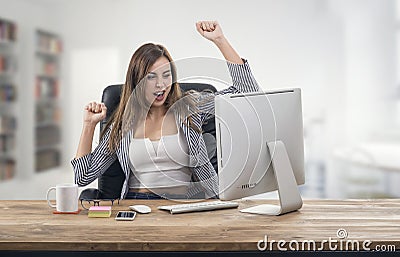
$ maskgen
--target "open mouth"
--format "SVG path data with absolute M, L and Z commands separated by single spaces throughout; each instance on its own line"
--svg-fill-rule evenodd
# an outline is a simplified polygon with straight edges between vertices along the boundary
M 153 93 L 156 99 L 156 100 L 161 101 L 164 99 L 165 90 L 161 91 L 160 91 Z

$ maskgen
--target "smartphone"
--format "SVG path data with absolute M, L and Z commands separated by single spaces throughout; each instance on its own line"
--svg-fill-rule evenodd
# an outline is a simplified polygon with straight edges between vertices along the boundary
M 115 219 L 115 220 L 130 221 L 134 220 L 135 216 L 136 216 L 136 212 L 132 211 L 119 211 L 116 216 Z

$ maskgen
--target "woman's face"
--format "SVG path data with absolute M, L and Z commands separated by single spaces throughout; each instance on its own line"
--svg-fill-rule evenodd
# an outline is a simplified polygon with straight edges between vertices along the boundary
M 172 75 L 170 63 L 166 57 L 162 56 L 150 67 L 150 71 L 146 76 L 146 82 L 145 93 L 147 101 L 151 103 L 151 107 L 158 107 L 163 106 L 171 89 L 172 79 Z

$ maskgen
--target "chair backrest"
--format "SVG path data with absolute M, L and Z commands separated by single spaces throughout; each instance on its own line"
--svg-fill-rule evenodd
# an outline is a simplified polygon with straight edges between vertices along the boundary
M 104 199 L 109 198 L 115 199 L 120 197 L 122 187 L 125 177 L 118 159 L 107 169 L 107 171 L 100 176 L 98 180 L 98 188 L 100 192 L 100 198 Z M 107 106 L 107 112 L 106 117 L 100 124 L 100 130 L 102 131 L 111 116 L 116 109 L 119 103 L 122 89 L 122 84 L 110 85 L 103 90 L 102 101 Z M 202 127 L 203 133 L 211 134 L 213 136 L 211 140 L 209 135 L 205 136 L 206 145 L 208 149 L 215 149 L 209 151 L 210 160 L 216 171 L 217 171 L 217 159 L 215 147 L 215 121 L 214 117 L 212 117 L 206 121 Z M 216 92 L 216 88 L 210 84 L 196 83 L 180 83 L 182 91 L 195 90 L 199 92 L 206 91 Z

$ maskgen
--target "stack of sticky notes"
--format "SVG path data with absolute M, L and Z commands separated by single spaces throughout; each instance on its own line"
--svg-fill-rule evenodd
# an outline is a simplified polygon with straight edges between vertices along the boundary
M 89 208 L 88 217 L 103 217 L 107 218 L 111 216 L 111 206 L 92 206 Z

